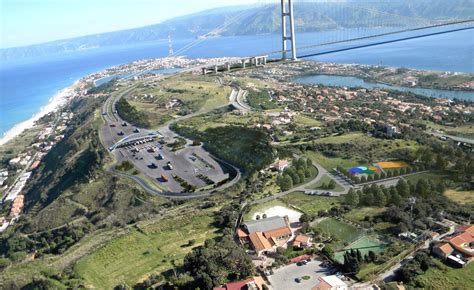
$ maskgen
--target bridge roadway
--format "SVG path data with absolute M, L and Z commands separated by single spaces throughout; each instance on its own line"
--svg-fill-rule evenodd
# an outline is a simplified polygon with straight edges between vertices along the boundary
M 115 103 L 122 97 L 133 91 L 135 85 L 116 95 L 109 97 L 104 103 L 102 109 L 102 116 L 106 124 L 100 131 L 100 139 L 103 145 L 110 150 L 117 160 L 117 165 L 126 160 L 133 163 L 136 169 L 140 171 L 141 175 L 134 175 L 116 170 L 113 166 L 107 169 L 113 174 L 130 178 L 139 184 L 143 189 L 151 194 L 158 195 L 174 199 L 188 199 L 208 196 L 214 192 L 234 185 L 241 177 L 241 173 L 238 168 L 209 154 L 202 146 L 191 146 L 192 141 L 186 139 L 187 144 L 183 149 L 173 152 L 169 149 L 158 144 L 155 139 L 162 139 L 169 143 L 181 137 L 170 129 L 170 125 L 174 122 L 206 113 L 207 112 L 199 112 L 181 117 L 170 121 L 155 131 L 139 128 L 140 132 L 136 134 L 135 127 L 129 125 L 123 126 L 124 122 L 115 111 Z M 182 192 L 182 186 L 170 175 L 174 173 L 199 188 L 208 188 L 203 180 L 197 177 L 198 173 L 204 175 L 216 182 L 229 177 L 225 171 L 232 174 L 233 178 L 221 186 L 196 192 Z M 142 149 L 137 153 L 133 153 L 124 147 L 128 142 L 146 139 L 154 138 L 153 142 L 144 143 L 136 146 Z M 150 147 L 154 147 L 159 152 L 147 152 Z M 169 169 L 167 165 L 168 160 L 173 164 L 173 170 Z M 161 175 L 165 175 L 169 181 L 162 180 Z M 152 163 L 156 164 L 156 168 L 150 167 Z M 123 136 L 118 136 L 119 132 L 123 132 Z M 128 145 L 128 149 L 133 147 Z M 159 153 L 162 158 L 158 158 Z M 165 78 L 170 76 L 161 76 Z
M 461 142 L 459 143 L 465 144 L 474 145 L 474 139 L 470 138 L 460 137 L 446 134 L 434 132 L 427 132 L 430 134 L 439 138 L 443 138 L 450 139 L 456 142 Z

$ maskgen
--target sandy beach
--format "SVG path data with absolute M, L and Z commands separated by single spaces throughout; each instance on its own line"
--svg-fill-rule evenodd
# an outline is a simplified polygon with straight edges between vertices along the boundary
M 56 111 L 59 108 L 67 103 L 68 101 L 74 94 L 75 89 L 79 86 L 79 81 L 77 81 L 71 86 L 63 89 L 53 96 L 49 101 L 47 105 L 41 107 L 40 111 L 36 113 L 29 119 L 17 124 L 12 128 L 3 134 L 0 140 L 0 146 L 8 142 L 20 134 L 27 129 L 34 127 L 36 122 L 42 117 L 48 114 L 48 113 Z

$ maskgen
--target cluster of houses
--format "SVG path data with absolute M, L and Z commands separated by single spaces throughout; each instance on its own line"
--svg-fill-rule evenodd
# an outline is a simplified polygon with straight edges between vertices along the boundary
M 72 112 L 65 111 L 60 114 L 58 119 L 45 125 L 39 133 L 36 139 L 36 143 L 30 145 L 25 152 L 21 152 L 15 157 L 8 161 L 10 170 L 1 170 L 0 175 L 0 186 L 4 186 L 1 190 L 1 203 L 11 202 L 9 216 L 0 216 L 0 232 L 3 231 L 19 217 L 23 209 L 25 201 L 25 197 L 22 193 L 23 190 L 34 171 L 38 169 L 41 164 L 42 159 L 52 148 L 55 144 L 64 138 L 64 132 L 74 115 Z M 4 185 L 8 178 L 16 178 L 10 187 Z M 13 171 L 16 174 L 9 174 Z
M 249 252 L 254 259 L 270 257 L 274 256 L 278 248 L 286 248 L 289 246 L 297 247 L 301 249 L 308 248 L 313 246 L 311 237 L 302 234 L 298 234 L 299 223 L 291 223 L 288 216 L 274 216 L 255 220 L 247 221 L 238 229 L 236 233 L 241 244 L 246 245 L 251 249 Z M 253 289 L 257 290 L 268 289 L 264 280 L 260 277 L 254 277 L 241 281 L 229 283 L 213 289 L 216 290 L 230 290 Z M 342 290 L 349 289 L 348 284 L 335 275 L 320 276 L 314 281 L 314 285 L 309 289 L 316 290 L 326 290 L 333 289 Z M 312 257 L 306 255 L 302 255 L 289 260 L 289 264 L 305 262 Z
M 447 263 L 456 267 L 464 267 L 468 264 L 474 260 L 474 225 L 462 225 L 457 228 L 455 232 L 447 237 L 440 241 L 437 241 L 432 244 L 432 253 L 443 260 Z

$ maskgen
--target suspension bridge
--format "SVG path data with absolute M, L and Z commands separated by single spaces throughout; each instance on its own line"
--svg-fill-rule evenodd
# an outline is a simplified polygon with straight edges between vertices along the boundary
M 278 9 L 279 26 L 280 33 L 274 33 L 280 40 L 281 46 L 271 51 L 258 51 L 253 55 L 243 60 L 244 68 L 247 60 L 251 66 L 256 58 L 268 57 L 281 60 L 304 58 L 376 46 L 468 30 L 474 29 L 474 18 L 449 18 L 445 19 L 420 17 L 413 13 L 404 13 L 397 13 L 388 9 L 384 11 L 383 6 L 372 7 L 371 2 L 341 1 L 320 1 L 277 0 L 273 1 L 260 1 L 250 9 L 246 9 L 229 17 L 224 23 L 193 41 L 173 52 L 171 56 L 184 56 L 186 52 L 198 45 L 223 33 L 234 25 L 245 22 L 252 18 L 263 9 L 272 12 Z M 328 21 L 319 28 L 316 22 L 312 28 L 318 33 L 313 33 L 311 41 L 298 41 L 298 35 L 303 34 L 308 26 L 297 13 L 305 13 L 304 9 L 309 4 L 313 5 L 319 13 L 314 15 L 318 20 L 327 18 L 335 21 Z M 216 72 L 218 65 L 225 65 L 229 70 L 229 64 L 213 64 L 212 68 L 204 68 L 203 72 L 211 71 Z M 272 14 L 267 17 L 276 16 Z

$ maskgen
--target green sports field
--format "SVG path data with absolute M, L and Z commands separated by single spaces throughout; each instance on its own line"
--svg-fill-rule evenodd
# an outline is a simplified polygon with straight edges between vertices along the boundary
M 340 252 L 335 253 L 335 258 L 338 262 L 343 263 L 344 259 L 343 258 L 345 251 L 353 249 L 355 250 L 357 249 L 361 252 L 362 256 L 366 255 L 370 251 L 374 252 L 375 253 L 379 253 L 383 251 L 386 245 L 375 237 L 369 236 L 364 236 L 362 237 L 351 244 L 345 247 L 343 251 L 338 251 Z

